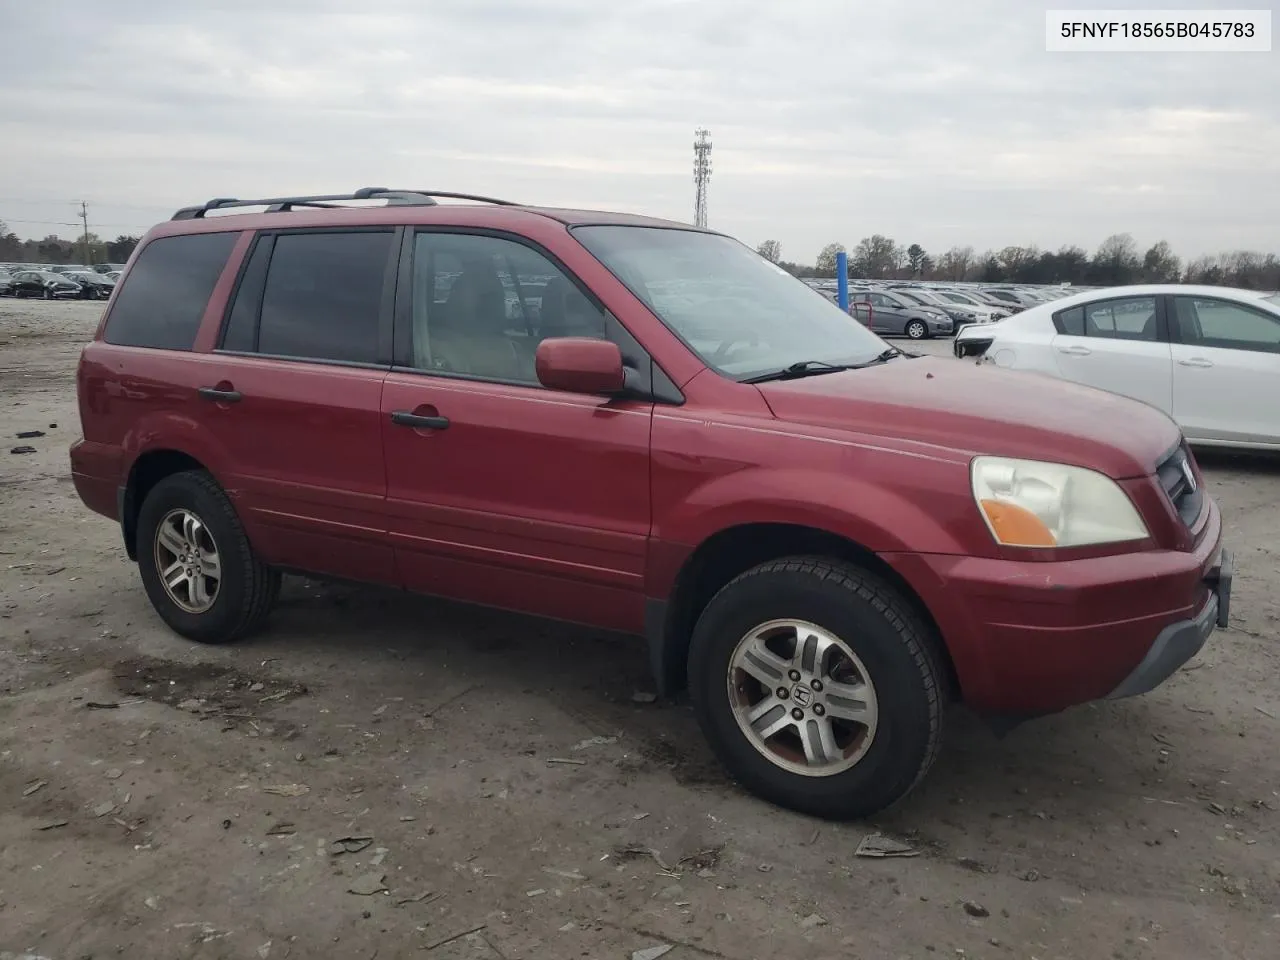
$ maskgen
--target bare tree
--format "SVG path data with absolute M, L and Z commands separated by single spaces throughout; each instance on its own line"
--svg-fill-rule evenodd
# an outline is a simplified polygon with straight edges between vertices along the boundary
M 1141 265 L 1132 235 L 1125 233 L 1110 236 L 1099 246 L 1094 256 L 1093 265 L 1096 280 L 1106 284 L 1125 284 L 1131 282 Z
M 890 238 L 883 235 L 876 234 L 860 240 L 855 248 L 852 259 L 855 272 L 860 276 L 870 278 L 882 278 L 889 277 L 901 267 L 904 256 L 903 250 Z
M 822 249 L 818 255 L 816 263 L 816 270 L 819 275 L 835 277 L 836 272 L 836 257 L 838 253 L 846 252 L 844 245 L 839 243 L 830 243 Z
M 775 240 L 766 240 L 757 247 L 757 253 L 770 262 L 776 264 L 780 262 L 781 258 L 781 249 L 779 241 Z
M 1041 252 L 1034 246 L 1007 246 L 997 254 L 997 258 L 1002 268 L 1010 279 L 1020 279 L 1022 274 L 1026 272 L 1029 267 L 1039 259 Z
M 943 278 L 957 281 L 964 280 L 974 260 L 974 249 L 970 246 L 963 247 L 953 247 L 945 252 L 938 261 L 938 270 Z

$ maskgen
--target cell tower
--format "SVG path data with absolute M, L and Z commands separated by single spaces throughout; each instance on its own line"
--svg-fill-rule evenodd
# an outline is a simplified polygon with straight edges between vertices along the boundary
M 696 186 L 695 205 L 695 226 L 706 228 L 708 223 L 708 211 L 707 196 L 712 167 L 710 157 L 712 146 L 708 131 L 704 128 L 700 128 L 695 131 L 694 152 L 695 157 L 694 168 L 694 181 Z

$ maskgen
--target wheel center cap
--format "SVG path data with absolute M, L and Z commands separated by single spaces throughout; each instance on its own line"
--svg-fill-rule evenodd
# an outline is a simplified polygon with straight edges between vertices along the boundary
M 802 683 L 796 685 L 792 691 L 792 699 L 800 708 L 808 707 L 813 700 L 813 691 L 806 685 Z

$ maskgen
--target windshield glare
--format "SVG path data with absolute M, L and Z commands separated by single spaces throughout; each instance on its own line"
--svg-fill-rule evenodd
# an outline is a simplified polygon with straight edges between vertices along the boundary
M 730 237 L 688 230 L 633 226 L 605 225 L 574 227 L 573 235 L 638 297 L 713 370 L 738 380 L 782 369 L 806 360 L 839 365 L 863 363 L 878 357 L 889 346 L 818 292 Z
M 1280 293 L 1277 293 L 1270 296 L 1263 298 L 1266 302 L 1280 306 Z

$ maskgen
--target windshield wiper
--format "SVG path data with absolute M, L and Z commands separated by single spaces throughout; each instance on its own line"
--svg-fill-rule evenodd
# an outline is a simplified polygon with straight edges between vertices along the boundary
M 894 347 L 889 347 L 874 358 L 868 361 L 858 364 L 850 365 L 848 369 L 861 369 L 866 367 L 883 363 L 899 356 L 903 356 L 904 352 Z
M 833 364 L 817 360 L 807 360 L 794 363 L 784 368 L 744 379 L 739 382 L 750 384 L 755 384 L 773 381 L 793 379 L 851 369 L 850 365 Z

